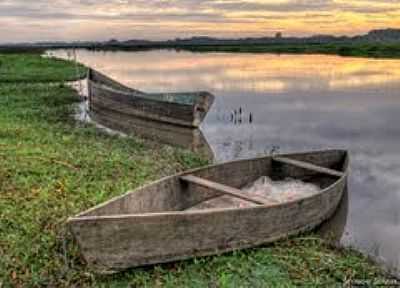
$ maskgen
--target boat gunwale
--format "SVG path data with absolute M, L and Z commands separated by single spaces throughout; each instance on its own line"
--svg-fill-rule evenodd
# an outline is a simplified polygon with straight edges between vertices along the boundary
M 260 157 L 243 159 L 218 164 L 214 164 L 199 168 L 197 168 L 184 172 L 178 173 L 174 175 L 165 177 L 161 179 L 141 186 L 122 195 L 113 198 L 105 202 L 91 208 L 72 217 L 68 218 L 67 223 L 68 224 L 79 222 L 103 220 L 110 221 L 119 219 L 148 218 L 164 216 L 162 217 L 171 217 L 200 215 L 209 214 L 216 214 L 233 211 L 251 211 L 261 209 L 266 209 L 290 206 L 296 204 L 300 204 L 305 201 L 319 197 L 331 190 L 338 184 L 344 181 L 348 177 L 349 171 L 349 156 L 347 150 L 339 149 L 332 149 L 328 150 L 320 150 L 308 152 L 270 155 Z M 123 198 L 135 192 L 170 179 L 186 175 L 206 169 L 214 168 L 226 164 L 240 163 L 241 162 L 262 160 L 263 159 L 277 157 L 289 156 L 310 155 L 320 153 L 332 153 L 335 152 L 340 152 L 344 153 L 345 157 L 343 165 L 343 175 L 330 185 L 327 187 L 321 190 L 316 194 L 280 203 L 271 203 L 271 205 L 260 205 L 249 207 L 236 208 L 236 207 L 202 209 L 204 210 L 182 211 L 154 212 L 131 214 L 105 215 L 97 216 L 83 216 L 86 214 L 98 209 L 106 206 L 113 202 Z
M 87 74 L 87 78 L 90 82 L 102 85 L 104 85 L 111 88 L 114 87 L 113 89 L 117 90 L 122 91 L 121 89 L 117 88 L 119 86 L 123 88 L 124 89 L 128 90 L 132 93 L 144 94 L 146 93 L 140 90 L 137 90 L 124 84 L 105 74 L 93 68 L 89 67 L 88 70 Z M 109 81 L 110 81 L 111 85 L 106 84 L 105 81 L 96 81 L 95 78 L 97 77 L 93 77 L 93 73 L 98 75 L 103 78 L 104 78 Z
M 133 113 L 128 113 L 119 111 L 112 108 L 106 108 L 101 108 L 101 110 L 106 111 L 113 113 L 118 113 L 125 116 L 130 117 L 147 120 L 150 121 L 157 123 L 164 123 L 181 127 L 196 129 L 200 129 L 198 127 L 188 123 L 187 121 L 180 120 L 176 118 L 168 116 L 156 117 L 148 115 L 144 115 L 146 114 L 137 110 Z M 91 110 L 95 113 L 99 113 L 97 109 L 92 107 Z M 182 104 L 177 104 L 170 102 L 164 102 L 167 103 L 172 104 L 175 106 L 180 105 L 185 106 Z M 131 95 L 123 95 L 126 96 L 135 97 L 137 96 Z M 195 107 L 192 105 L 188 105 L 184 107 Z M 145 99 L 145 101 L 151 101 L 151 99 Z M 145 98 L 142 98 L 138 97 L 138 98 L 143 99 Z
M 117 93 L 122 95 L 127 96 L 138 98 L 158 103 L 170 103 L 175 105 L 184 106 L 188 106 L 192 107 L 198 104 L 195 103 L 191 104 L 180 103 L 178 102 L 161 100 L 145 97 L 148 96 L 162 96 L 164 95 L 169 96 L 167 95 L 176 96 L 180 96 L 181 93 L 183 97 L 184 96 L 187 95 L 197 97 L 204 95 L 208 97 L 215 97 L 212 93 L 205 91 L 180 92 L 162 93 L 151 93 L 139 92 L 141 93 L 133 92 L 129 93 L 109 86 L 109 85 L 104 84 L 94 81 L 90 80 L 94 85 L 98 86 L 102 89 L 104 89 L 114 93 Z M 189 95 L 192 94 L 194 95 Z
M 103 82 L 94 80 L 93 78 L 89 76 L 88 81 L 95 85 L 100 87 L 102 89 L 108 90 L 109 92 L 118 93 L 122 95 L 127 96 L 134 97 L 157 103 L 170 103 L 175 105 L 188 106 L 193 107 L 199 104 L 196 100 L 191 104 L 187 104 L 178 102 L 171 101 L 167 101 L 160 99 L 161 100 L 145 97 L 148 96 L 161 96 L 165 95 L 178 96 L 186 96 L 184 95 L 193 96 L 197 100 L 200 97 L 204 96 L 209 99 L 210 106 L 213 104 L 215 97 L 213 94 L 207 91 L 201 91 L 203 90 L 197 91 L 170 92 L 164 93 L 149 93 L 132 88 L 127 86 L 123 84 L 119 84 L 127 90 L 131 90 L 131 92 L 127 92 L 107 84 Z M 93 69 L 90 70 L 95 72 L 113 81 L 117 82 L 117 81 Z

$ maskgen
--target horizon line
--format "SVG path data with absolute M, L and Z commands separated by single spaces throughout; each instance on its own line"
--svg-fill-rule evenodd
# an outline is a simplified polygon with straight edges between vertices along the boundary
M 375 31 L 386 31 L 391 30 L 400 32 L 400 28 L 394 28 L 389 27 L 385 28 L 377 29 L 372 29 L 362 34 L 357 34 L 353 35 L 347 34 L 336 35 L 332 34 L 311 34 L 307 36 L 293 36 L 290 34 L 286 34 L 290 36 L 285 36 L 283 31 L 276 31 L 276 33 L 272 35 L 258 36 L 240 36 L 235 38 L 229 37 L 218 37 L 206 35 L 194 35 L 186 37 L 179 37 L 164 39 L 151 39 L 135 38 L 119 39 L 115 37 L 110 37 L 109 39 L 97 40 L 44 40 L 25 42 L 7 42 L 1 43 L 0 41 L 0 46 L 30 44 L 66 43 L 105 43 L 113 41 L 124 42 L 133 41 L 158 42 L 162 43 L 182 40 L 186 40 L 203 38 L 207 38 L 215 40 L 235 40 L 258 39 L 262 39 L 267 38 L 274 39 L 288 39 L 293 38 L 300 39 L 304 39 L 316 37 L 351 38 L 366 36 Z M 279 38 L 276 35 L 280 34 Z

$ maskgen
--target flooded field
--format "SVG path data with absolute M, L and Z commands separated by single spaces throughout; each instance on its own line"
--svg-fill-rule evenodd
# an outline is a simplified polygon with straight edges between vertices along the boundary
M 313 149 L 339 148 L 349 149 L 351 153 L 351 173 L 348 190 L 339 223 L 333 224 L 344 229 L 337 229 L 342 245 L 353 247 L 372 256 L 400 275 L 400 124 L 400 61 L 356 58 L 345 58 L 333 56 L 211 53 L 206 54 L 168 51 L 128 52 L 91 52 L 82 50 L 77 52 L 78 60 L 134 88 L 148 92 L 180 92 L 198 90 L 206 90 L 216 95 L 216 101 L 201 128 L 203 134 L 218 162 L 269 153 L 272 149 L 284 152 L 301 151 Z M 58 57 L 73 58 L 70 51 L 54 51 L 49 53 Z

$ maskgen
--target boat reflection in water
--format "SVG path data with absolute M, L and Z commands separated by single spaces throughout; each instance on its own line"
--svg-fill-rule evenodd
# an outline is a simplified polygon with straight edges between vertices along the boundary
M 107 114 L 100 110 L 92 110 L 89 113 L 91 120 L 113 130 L 122 132 L 128 135 L 133 135 L 165 144 L 179 147 L 190 150 L 210 160 L 214 160 L 214 155 L 212 150 L 200 129 L 194 129 L 147 120 L 124 115 L 124 114 L 107 111 Z

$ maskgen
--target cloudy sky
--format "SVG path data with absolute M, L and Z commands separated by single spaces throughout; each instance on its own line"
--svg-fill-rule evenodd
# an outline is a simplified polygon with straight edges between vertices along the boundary
M 400 0 L 46 0 L 0 0 L 0 42 L 15 42 L 53 40 L 106 40 L 111 38 L 126 39 L 138 38 L 151 39 L 165 39 L 203 35 L 226 37 L 259 36 L 272 35 L 279 31 L 287 35 L 306 35 L 323 33 L 352 35 L 366 32 L 371 29 L 391 27 L 400 28 Z

